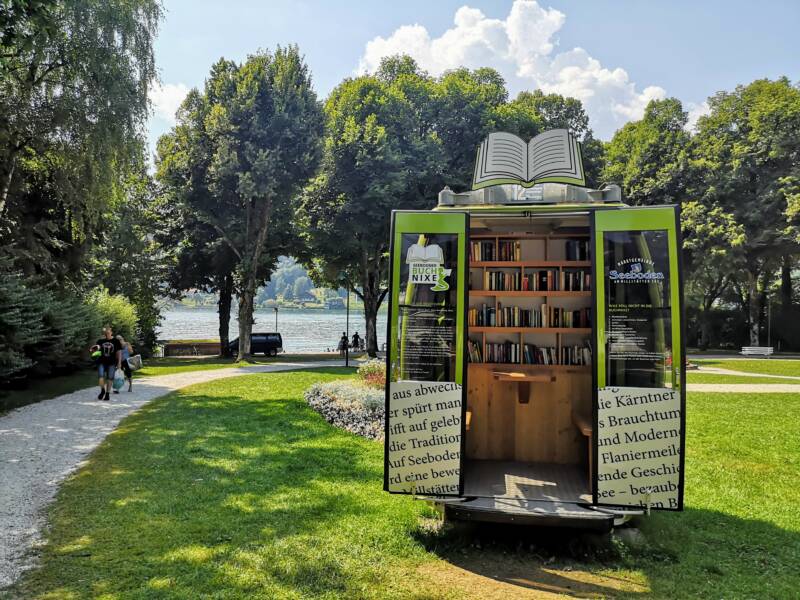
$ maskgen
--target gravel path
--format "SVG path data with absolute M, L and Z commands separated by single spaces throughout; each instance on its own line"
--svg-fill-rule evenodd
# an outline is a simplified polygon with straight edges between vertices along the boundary
M 343 365 L 343 361 L 286 363 L 190 372 L 136 379 L 133 393 L 122 392 L 106 402 L 96 400 L 98 387 L 89 388 L 16 409 L 0 419 L 0 589 L 13 583 L 23 571 L 34 566 L 36 559 L 35 547 L 40 543 L 44 519 L 43 509 L 54 499 L 60 482 L 79 467 L 88 454 L 111 432 L 124 417 L 154 399 L 186 386 L 239 375 Z
M 699 368 L 689 372 L 699 373 L 718 374 L 723 375 L 749 377 L 764 378 L 774 378 L 787 380 L 787 383 L 794 381 L 800 383 L 800 377 L 796 376 L 782 375 L 746 372 L 714 367 L 699 366 Z

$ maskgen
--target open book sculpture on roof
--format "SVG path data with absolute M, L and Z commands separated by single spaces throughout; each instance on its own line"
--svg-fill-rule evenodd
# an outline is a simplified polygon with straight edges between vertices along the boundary
M 479 147 L 473 179 L 473 189 L 477 190 L 485 187 L 502 184 L 517 184 L 527 188 L 539 183 L 561 183 L 586 186 L 582 162 L 581 145 L 567 129 L 556 129 L 537 135 L 527 143 L 516 135 L 504 132 L 491 133 Z

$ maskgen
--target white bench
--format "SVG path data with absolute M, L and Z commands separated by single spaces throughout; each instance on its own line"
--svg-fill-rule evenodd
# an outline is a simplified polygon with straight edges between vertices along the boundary
M 742 347 L 740 354 L 746 356 L 763 356 L 768 357 L 772 355 L 774 351 L 773 347 L 750 346 L 752 347 Z

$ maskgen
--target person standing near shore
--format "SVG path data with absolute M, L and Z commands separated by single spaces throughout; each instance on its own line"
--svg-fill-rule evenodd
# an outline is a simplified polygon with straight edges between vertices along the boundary
M 92 351 L 99 351 L 100 355 L 98 359 L 98 369 L 100 392 L 97 399 L 106 401 L 110 400 L 110 393 L 116 369 L 121 367 L 121 363 L 122 347 L 118 339 L 113 336 L 112 326 L 108 326 L 103 329 L 104 337 L 98 340 L 96 345 L 92 347 Z

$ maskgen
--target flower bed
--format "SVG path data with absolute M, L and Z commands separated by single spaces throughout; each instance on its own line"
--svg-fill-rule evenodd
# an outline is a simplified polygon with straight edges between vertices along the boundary
M 366 438 L 378 440 L 383 439 L 384 427 L 384 394 L 382 390 L 370 387 L 359 381 L 346 380 L 314 384 L 304 392 L 304 396 L 309 405 L 318 412 L 331 424 Z

